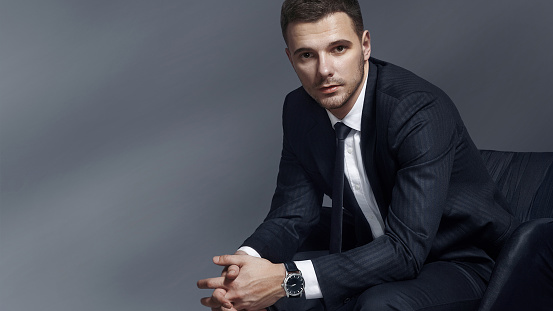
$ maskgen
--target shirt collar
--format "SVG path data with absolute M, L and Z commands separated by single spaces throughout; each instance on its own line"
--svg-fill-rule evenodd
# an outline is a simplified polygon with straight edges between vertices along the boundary
M 330 111 L 326 109 L 326 111 L 333 127 L 338 122 L 342 122 L 349 127 L 357 131 L 361 132 L 361 125 L 362 115 L 364 103 L 365 94 L 368 78 L 367 79 L 368 73 L 364 78 L 364 84 L 362 89 L 354 105 L 348 114 L 341 120 L 334 116 Z

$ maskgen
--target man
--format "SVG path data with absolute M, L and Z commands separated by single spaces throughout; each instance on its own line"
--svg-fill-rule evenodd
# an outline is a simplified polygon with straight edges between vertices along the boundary
M 215 310 L 260 310 L 275 304 L 281 310 L 327 309 L 332 310 L 472 310 L 476 308 L 489 280 L 494 258 L 518 223 L 506 210 L 506 204 L 490 177 L 452 102 L 441 90 L 402 68 L 371 58 L 370 34 L 364 28 L 358 1 L 344 0 L 285 0 L 282 8 L 281 23 L 287 55 L 303 86 L 286 96 L 283 112 L 283 147 L 276 190 L 268 216 L 235 254 L 215 257 L 213 262 L 224 267 L 222 277 L 200 280 L 197 287 L 214 289 L 212 296 L 202 299 L 202 304 Z M 321 207 L 324 193 L 340 203 L 340 188 L 332 185 L 341 174 L 334 174 L 336 156 L 344 167 L 345 181 L 343 189 L 344 224 L 341 249 L 334 253 L 306 260 L 291 261 L 298 251 L 313 248 L 313 236 L 328 241 L 329 235 L 328 225 L 336 226 L 335 214 L 328 220 L 328 210 Z M 337 154 L 336 132 L 343 132 L 344 151 Z M 336 239 L 334 230 L 330 239 Z

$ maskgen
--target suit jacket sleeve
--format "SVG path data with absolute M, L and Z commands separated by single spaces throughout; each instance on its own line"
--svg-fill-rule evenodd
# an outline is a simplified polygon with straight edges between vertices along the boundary
M 422 92 L 409 94 L 396 104 L 386 126 L 389 149 L 394 156 L 399 168 L 392 193 L 391 203 L 386 221 L 385 234 L 370 243 L 346 252 L 315 258 L 313 262 L 326 305 L 331 310 L 337 309 L 345 299 L 361 292 L 370 287 L 381 283 L 415 278 L 429 254 L 435 236 L 446 204 L 449 180 L 451 175 L 456 146 L 462 131 L 455 123 L 453 114 L 455 110 L 449 99 Z
M 291 259 L 308 235 L 312 227 L 318 223 L 323 194 L 321 190 L 317 189 L 295 155 L 295 151 L 289 141 L 289 134 L 294 131 L 288 126 L 299 123 L 285 122 L 287 115 L 292 115 L 288 111 L 289 102 L 288 97 L 285 101 L 283 112 L 283 146 L 277 180 L 277 186 L 272 201 L 270 210 L 265 220 L 243 244 L 243 246 L 249 246 L 255 249 L 262 257 L 274 262 L 283 262 Z

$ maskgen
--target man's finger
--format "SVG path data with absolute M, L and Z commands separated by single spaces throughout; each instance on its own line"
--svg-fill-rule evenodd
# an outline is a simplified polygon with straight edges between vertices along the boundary
M 229 308 L 221 307 L 222 308 L 215 310 L 218 311 L 239 311 L 236 309 L 232 306 L 233 307 Z M 212 310 L 214 310 L 213 308 Z
M 213 301 L 212 297 L 202 297 L 200 301 L 202 305 L 207 307 L 214 308 L 219 308 L 220 306 L 220 305 L 218 306 L 215 301 Z
M 226 270 L 226 275 L 225 277 L 231 280 L 234 280 L 238 276 L 240 268 L 236 265 L 229 265 L 227 271 Z
M 220 303 L 212 298 L 214 297 L 203 297 L 205 298 L 201 298 L 201 304 L 207 307 L 209 307 L 213 309 L 217 309 L 221 308 L 221 303 Z
M 224 297 L 226 293 L 227 292 L 223 289 L 216 289 L 213 293 L 211 297 L 205 297 L 201 299 L 201 304 L 207 307 L 214 308 L 220 308 L 224 307 L 225 308 L 230 309 L 233 307 L 230 301 L 229 301 Z
M 232 303 L 227 299 L 225 298 L 226 292 L 227 294 L 226 290 L 220 288 L 213 291 L 212 297 L 222 304 L 223 309 L 232 309 L 233 307 Z
M 226 278 L 222 277 L 217 277 L 215 278 L 211 278 L 199 280 L 197 283 L 197 287 L 201 289 L 209 289 L 226 288 L 224 284 Z
M 213 309 L 212 307 L 212 310 L 219 311 L 239 311 L 237 310 L 233 307 L 229 308 L 222 307 L 218 309 Z M 246 310 L 241 310 L 244 311 Z
M 242 266 L 244 263 L 244 258 L 250 256 L 244 255 L 223 255 L 221 256 L 216 256 L 213 258 L 213 262 L 218 265 L 223 266 L 228 266 L 233 265 Z

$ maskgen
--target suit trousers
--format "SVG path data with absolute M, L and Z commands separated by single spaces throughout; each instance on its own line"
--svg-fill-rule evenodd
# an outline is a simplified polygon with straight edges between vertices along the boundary
M 351 299 L 346 300 L 339 311 L 362 310 L 372 311 L 387 310 L 397 310 L 404 311 L 413 310 L 436 311 L 477 310 L 480 302 L 488 283 L 490 275 L 481 275 L 472 268 L 473 264 L 466 262 L 438 261 L 423 265 L 417 278 L 410 280 L 391 282 L 374 286 Z M 327 216 L 329 211 L 324 207 L 320 223 L 310 236 L 318 236 L 318 240 L 309 238 L 301 248 L 308 251 L 299 253 L 293 259 L 302 260 L 324 255 L 326 251 L 320 251 L 320 245 L 329 245 L 321 242 L 321 232 L 325 232 L 329 226 Z M 323 299 L 285 298 L 280 300 L 268 310 L 288 311 L 326 310 Z M 344 217 L 344 239 L 355 239 L 355 235 L 351 229 L 352 223 L 351 217 L 346 213 Z M 351 244 L 345 240 L 344 245 Z
M 451 262 L 434 262 L 424 265 L 417 279 L 385 283 L 369 288 L 359 296 L 344 302 L 344 305 L 337 311 L 382 311 L 386 310 L 409 311 L 421 310 L 428 311 L 462 311 L 477 310 L 482 296 L 488 283 L 466 264 Z M 307 310 L 320 311 L 325 310 L 323 299 L 315 299 L 309 300 L 302 298 L 281 298 L 274 307 L 279 311 L 302 311 Z

